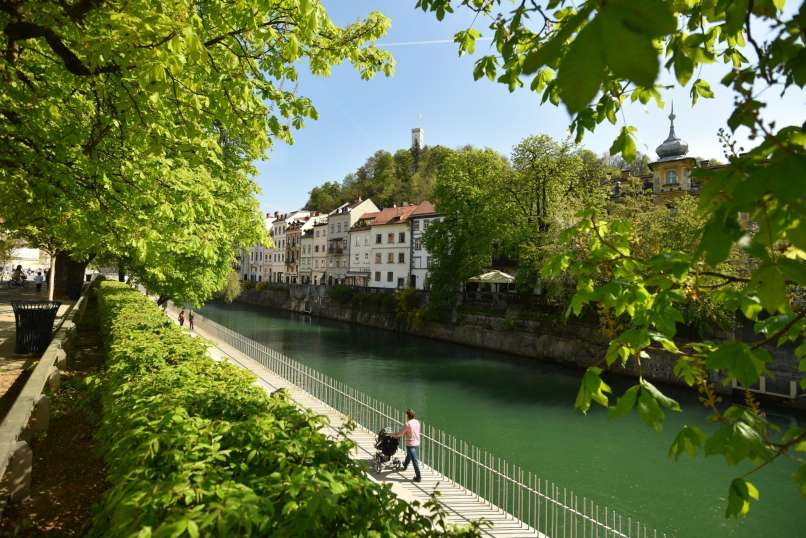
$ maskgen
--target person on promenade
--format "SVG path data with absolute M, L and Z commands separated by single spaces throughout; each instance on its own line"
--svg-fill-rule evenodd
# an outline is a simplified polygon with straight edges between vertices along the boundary
M 420 422 L 415 418 L 416 414 L 414 410 L 409 407 L 406 411 L 407 421 L 400 431 L 392 435 L 399 438 L 403 437 L 405 441 L 406 451 L 406 457 L 403 464 L 402 471 L 406 470 L 410 461 L 412 462 L 414 468 L 415 474 L 414 482 L 421 482 L 421 474 L 418 461 L 418 456 L 417 451 L 420 444 L 420 435 L 421 429 Z
M 181 328 L 184 324 L 185 320 L 185 313 L 184 309 L 182 310 L 181 310 L 178 316 L 178 320 Z
M 18 265 L 12 273 L 11 280 L 17 285 L 24 288 L 24 282 L 27 277 L 24 273 L 21 265 Z
M 192 310 L 190 310 L 188 315 L 189 329 L 191 331 L 193 331 L 194 327 L 194 315 Z
M 39 271 L 34 278 L 34 281 L 36 285 L 36 290 L 37 292 L 41 292 L 43 283 L 44 282 L 44 278 L 41 272 L 42 271 Z

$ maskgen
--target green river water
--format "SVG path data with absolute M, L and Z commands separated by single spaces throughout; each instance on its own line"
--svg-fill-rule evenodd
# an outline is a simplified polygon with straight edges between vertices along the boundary
M 753 505 L 749 517 L 739 522 L 723 518 L 729 482 L 747 469 L 728 465 L 722 459 L 683 456 L 677 464 L 667 457 L 668 448 L 681 424 L 693 424 L 708 429 L 707 415 L 693 393 L 672 386 L 664 389 L 684 406 L 684 413 L 668 413 L 663 433 L 657 434 L 634 416 L 612 420 L 598 407 L 585 416 L 572 407 L 582 372 L 576 369 L 387 331 L 236 304 L 227 306 L 215 303 L 203 308 L 201 314 L 379 399 L 403 409 L 413 406 L 420 419 L 532 471 L 558 485 L 639 520 L 672 537 L 806 537 L 806 507 L 791 476 L 797 466 L 791 461 L 779 461 L 749 478 L 761 490 L 761 500 Z M 782 410 L 773 417 L 783 425 L 805 422 L 803 418 Z M 607 379 L 618 393 L 632 381 L 618 377 Z

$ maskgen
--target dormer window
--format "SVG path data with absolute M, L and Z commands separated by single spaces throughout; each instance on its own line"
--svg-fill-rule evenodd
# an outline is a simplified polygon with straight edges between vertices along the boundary
M 669 185 L 674 185 L 678 183 L 678 176 L 676 171 L 674 170 L 670 170 L 666 172 L 666 184 Z

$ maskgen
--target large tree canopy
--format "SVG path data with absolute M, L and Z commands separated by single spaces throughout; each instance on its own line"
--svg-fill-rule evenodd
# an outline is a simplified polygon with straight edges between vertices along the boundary
M 680 411 L 680 406 L 643 378 L 614 402 L 602 371 L 615 364 L 630 362 L 640 368 L 662 351 L 675 357 L 675 372 L 680 380 L 698 389 L 720 427 L 710 434 L 686 425 L 669 450 L 674 458 L 683 453 L 723 456 L 729 464 L 752 463 L 750 471 L 740 474 L 729 486 L 726 515 L 743 517 L 759 494 L 749 475 L 788 454 L 800 465 L 793 477 L 806 498 L 806 430 L 797 426 L 781 433 L 767 418 L 748 391 L 744 404 L 719 405 L 713 380 L 753 387 L 768 371 L 770 346 L 790 346 L 806 372 L 806 311 L 803 290 L 806 284 L 806 134 L 804 125 L 780 126 L 764 114 L 768 102 L 787 92 L 802 92 L 806 79 L 806 3 L 786 12 L 784 0 L 721 0 L 687 1 L 642 0 L 534 1 L 470 0 L 418 0 L 417 5 L 441 19 L 459 6 L 477 12 L 473 22 L 490 21 L 494 51 L 476 61 L 474 78 L 488 77 L 515 89 L 527 84 L 547 102 L 567 107 L 577 140 L 603 122 L 618 123 L 622 106 L 629 101 L 662 105 L 660 75 L 663 66 L 681 86 L 689 86 L 692 104 L 714 95 L 710 81 L 702 77 L 702 65 L 722 61 L 728 73 L 717 82 L 736 98 L 722 135 L 729 162 L 725 167 L 698 170 L 694 176 L 702 185 L 699 217 L 704 223 L 695 241 L 654 254 L 641 246 L 640 231 L 630 222 L 592 208 L 579 214 L 577 222 L 563 233 L 565 249 L 544 268 L 547 276 L 569 275 L 578 283 L 569 314 L 592 305 L 618 320 L 620 329 L 600 363 L 584 374 L 576 404 L 585 412 L 593 403 L 610 407 L 614 416 L 636 413 L 654 429 L 661 429 L 665 411 Z M 710 297 L 729 305 L 757 332 L 751 339 L 722 341 L 681 339 L 677 329 L 689 304 Z M 636 157 L 635 128 L 625 123 L 609 151 L 631 160 Z M 473 27 L 455 34 L 460 53 L 472 53 L 480 31 Z M 744 274 L 724 269 L 737 249 L 748 258 Z M 748 151 L 736 146 L 732 133 L 743 130 L 758 144 Z M 806 388 L 806 376 L 801 375 L 800 387 Z
M 390 22 L 378 12 L 344 28 L 335 25 L 317 0 L 243 1 L 235 4 L 218 0 L 134 1 L 21 2 L 0 0 L 0 77 L 4 86 L 0 97 L 0 215 L 8 228 L 22 231 L 35 240 L 80 256 L 91 253 L 120 259 L 154 291 L 193 301 L 202 300 L 225 282 L 236 247 L 262 240 L 264 233 L 255 197 L 252 161 L 263 157 L 274 138 L 291 141 L 291 128 L 301 128 L 306 118 L 317 118 L 311 102 L 293 91 L 299 65 L 305 63 L 314 74 L 327 75 L 333 65 L 349 60 L 364 78 L 392 70 L 391 56 L 370 44 L 386 32 Z

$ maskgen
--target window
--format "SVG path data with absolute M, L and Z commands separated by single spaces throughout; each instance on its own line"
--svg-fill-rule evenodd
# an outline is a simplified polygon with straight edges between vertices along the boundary
M 381 264 L 382 262 L 381 257 L 381 253 L 376 253 L 375 256 L 375 263 L 377 264 Z
M 364 260 L 368 262 L 369 258 L 369 253 L 365 252 L 364 255 L 365 253 L 364 258 Z
M 374 280 L 377 282 L 380 282 L 381 278 L 381 273 L 378 271 L 375 272 L 375 276 Z
M 399 277 L 397 280 L 397 287 L 399 288 L 403 288 L 404 286 L 404 279 L 403 277 Z
M 337 226 L 337 232 L 340 233 L 341 233 L 342 229 L 341 223 L 338 223 Z
M 394 253 L 389 252 L 387 256 L 387 263 L 391 264 L 394 263 Z
M 376 244 L 381 244 L 382 242 L 382 235 L 380 234 L 376 234 Z
M 424 231 L 428 229 L 430 222 L 430 220 L 428 219 L 424 219 L 423 224 L 423 229 Z
M 393 244 L 394 242 L 394 233 L 388 233 L 387 238 L 387 243 L 389 244 Z
M 417 250 L 421 250 L 422 248 L 422 242 L 421 238 L 416 238 L 414 244 L 414 249 Z
M 315 233 L 315 237 L 319 237 L 319 230 L 316 230 Z
M 335 229 L 335 225 L 331 223 L 330 226 L 330 232 L 333 233 L 334 233 Z
M 429 270 L 432 266 L 432 262 L 433 258 L 431 257 L 430 257 L 426 259 L 428 260 L 427 261 L 426 265 Z
M 318 253 L 319 251 L 319 245 L 315 245 L 314 247 L 314 251 Z
M 398 242 L 401 243 L 405 243 L 406 239 L 406 233 L 404 232 L 400 232 L 398 235 Z
M 398 252 L 398 263 L 405 263 L 405 253 L 400 252 L 399 254 Z
M 393 282 L 394 276 L 393 272 L 389 271 L 388 273 L 387 271 L 387 282 Z
M 412 230 L 417 231 L 420 229 L 420 221 L 415 219 L 415 220 L 412 221 Z
M 359 254 L 357 253 L 355 253 L 354 258 L 355 262 L 358 262 L 359 260 Z
M 666 184 L 669 185 L 673 185 L 678 183 L 678 179 L 677 172 L 674 170 L 670 170 L 666 172 Z

